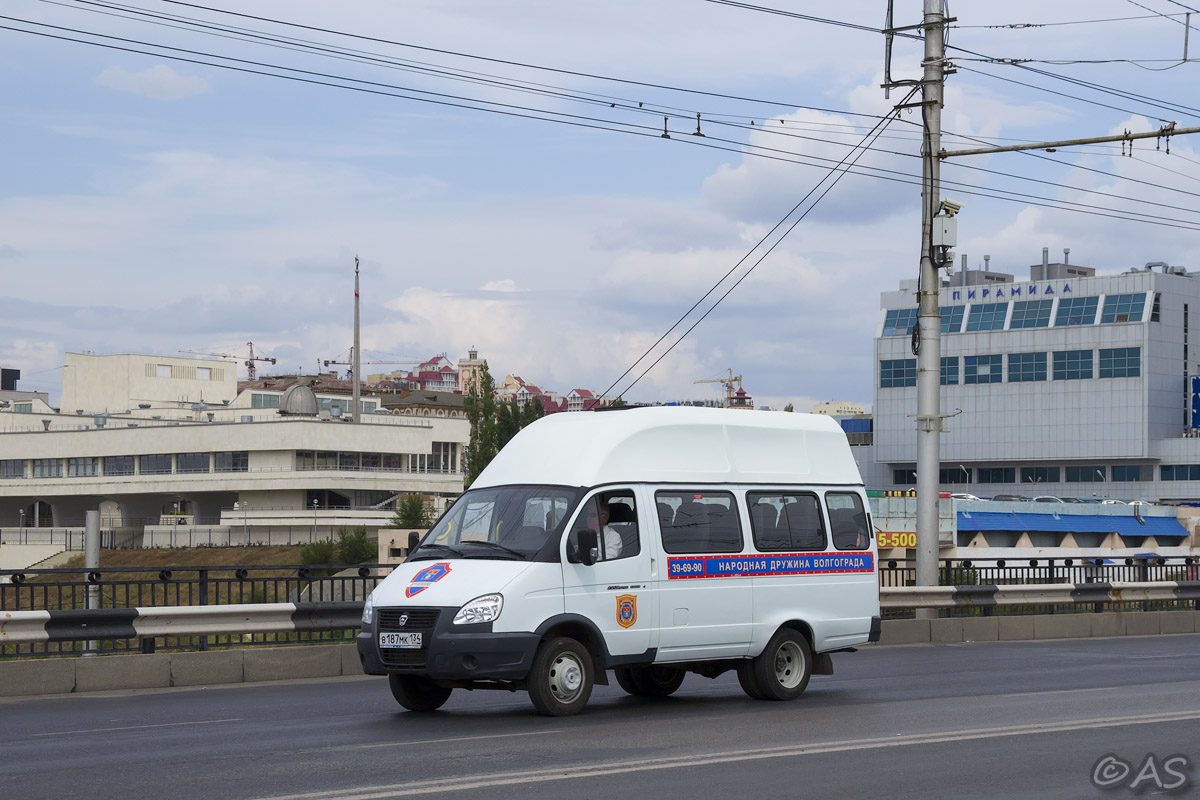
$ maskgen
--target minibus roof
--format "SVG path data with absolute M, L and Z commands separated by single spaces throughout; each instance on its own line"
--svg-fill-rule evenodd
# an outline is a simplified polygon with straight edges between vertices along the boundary
M 547 484 L 583 486 L 633 482 L 668 483 L 863 484 L 845 435 L 836 420 L 828 416 L 799 413 L 666 406 L 626 408 L 602 411 L 557 413 L 543 418 L 526 427 L 503 448 L 470 488 L 518 484 Z

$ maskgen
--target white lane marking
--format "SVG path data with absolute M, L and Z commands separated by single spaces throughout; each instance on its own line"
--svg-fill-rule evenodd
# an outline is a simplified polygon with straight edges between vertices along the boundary
M 1186 711 L 975 729 L 919 734 L 896 734 L 891 737 L 836 741 L 731 752 L 727 751 L 632 761 L 567 765 L 554 768 L 426 780 L 387 785 L 276 796 L 265 800 L 376 800 L 561 780 L 584 779 L 607 775 L 683 768 L 826 753 L 1018 736 L 1065 732 L 1122 726 L 1200 720 L 1200 710 Z
M 105 733 L 117 731 L 137 730 L 170 727 L 213 724 L 231 722 L 243 721 L 244 717 L 224 719 L 156 724 L 133 726 L 100 728 L 96 729 L 76 730 L 42 733 L 32 734 L 30 738 L 92 733 Z
M 1013 697 L 1030 697 L 1050 695 L 1070 694 L 1090 692 L 1111 691 L 1120 689 L 1125 690 L 1129 687 L 1108 686 L 1102 687 L 1085 688 L 1061 690 L 1048 690 L 1035 692 L 1015 693 L 997 695 L 1000 697 L 1012 698 Z
M 435 739 L 400 741 L 361 745 L 348 745 L 334 749 L 354 750 L 387 747 L 419 745 L 493 739 L 523 737 L 561 733 L 561 730 L 546 730 L 541 731 L 469 736 Z

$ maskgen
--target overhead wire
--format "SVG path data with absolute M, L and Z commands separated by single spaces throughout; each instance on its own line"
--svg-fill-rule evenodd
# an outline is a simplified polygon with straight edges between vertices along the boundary
M 737 288 L 820 202 L 828 193 L 846 174 L 846 170 L 839 170 L 849 159 L 851 167 L 866 151 L 860 148 L 845 155 L 836 167 L 832 168 L 766 233 L 661 336 L 615 380 L 600 395 L 605 396 L 619 384 L 642 362 L 743 264 L 760 248 L 811 198 L 816 191 L 832 177 L 833 179 L 825 189 L 727 290 L 684 332 L 618 395 L 618 400 L 628 392 L 683 341 L 733 290 Z M 891 123 L 889 118 L 880 120 L 862 140 L 861 145 L 869 144 L 873 133 L 882 132 Z M 898 105 L 903 104 L 919 90 L 915 86 Z
M 6 26 L 0 27 L 18 32 L 121 51 L 138 53 L 241 72 L 340 89 L 505 115 L 654 138 L 662 138 L 657 129 L 635 124 L 527 107 L 518 107 L 470 98 L 449 100 L 442 93 L 429 93 L 437 96 L 422 97 L 383 90 L 378 82 L 335 76 L 331 79 L 371 84 L 359 86 L 279 73 L 164 53 L 156 53 L 123 46 Z M 962 192 L 1017 202 L 1027 199 L 1031 204 L 1169 227 L 1191 227 L 1187 221 L 1097 205 L 1061 200 L 956 182 Z M 812 161 L 831 162 L 835 159 L 811 155 L 801 157 L 790 151 L 715 137 L 699 138 L 683 135 L 674 139 L 688 144 L 815 167 L 821 167 Z M 919 179 L 907 173 L 865 165 L 853 171 L 866 176 L 900 183 L 919 184 Z M 33 23 L 56 29 L 63 28 L 43 23 Z M 287 67 L 278 67 L 287 70 L 312 73 Z M 104 38 L 120 39 L 102 34 L 95 34 Z M 164 46 L 155 46 L 161 49 L 180 50 Z M 503 106 L 494 109 L 487 105 Z M 240 62 L 244 59 L 228 59 Z

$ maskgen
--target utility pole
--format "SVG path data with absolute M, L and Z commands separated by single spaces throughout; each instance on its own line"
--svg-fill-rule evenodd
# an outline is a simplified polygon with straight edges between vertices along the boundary
M 940 435 L 942 424 L 940 409 L 940 345 L 939 278 L 940 254 L 934 245 L 934 219 L 940 204 L 940 146 L 944 75 L 944 18 L 942 0 L 924 0 L 924 51 L 922 88 L 923 142 L 922 216 L 917 355 L 917 468 L 916 581 L 919 586 L 935 586 L 938 582 Z M 936 616 L 936 610 L 919 609 L 918 616 Z
M 360 421 L 360 410 L 361 406 L 360 397 L 361 378 L 360 373 L 360 336 L 359 259 L 356 254 L 355 259 L 354 321 L 354 334 L 352 362 L 352 421 L 356 422 Z

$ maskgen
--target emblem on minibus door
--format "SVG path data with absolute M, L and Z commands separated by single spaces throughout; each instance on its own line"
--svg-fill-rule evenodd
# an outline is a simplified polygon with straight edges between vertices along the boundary
M 637 595 L 618 595 L 616 598 L 616 619 L 618 624 L 624 628 L 630 628 L 637 622 Z

